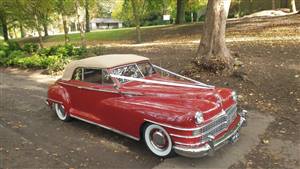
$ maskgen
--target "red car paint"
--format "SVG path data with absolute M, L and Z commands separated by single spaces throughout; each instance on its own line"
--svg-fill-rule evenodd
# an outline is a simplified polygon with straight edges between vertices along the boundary
M 173 137 L 172 134 L 188 136 L 192 136 L 192 131 L 186 130 L 179 130 L 175 128 L 190 129 L 200 127 L 211 121 L 211 119 L 217 116 L 224 110 L 237 103 L 232 99 L 232 90 L 224 88 L 201 89 L 197 88 L 178 87 L 155 84 L 150 84 L 134 81 L 121 84 L 114 80 L 118 87 L 114 86 L 103 86 L 75 80 L 63 81 L 65 80 L 59 80 L 49 87 L 48 94 L 48 102 L 50 106 L 55 102 L 61 103 L 64 107 L 66 112 L 71 116 L 75 116 L 88 121 L 126 134 L 137 140 L 141 138 L 141 131 L 143 124 L 149 121 L 164 125 L 164 127 L 171 136 L 173 144 L 176 145 L 177 142 L 189 144 L 198 144 L 195 146 L 200 146 L 200 142 L 199 138 L 187 138 Z M 218 139 L 236 127 L 240 120 L 240 116 L 238 114 L 226 130 L 218 134 L 214 139 Z M 207 112 L 203 114 L 205 122 L 200 125 L 196 125 L 194 116 L 196 111 Z M 162 77 L 157 73 L 144 78 L 148 79 L 174 82 L 174 79 Z

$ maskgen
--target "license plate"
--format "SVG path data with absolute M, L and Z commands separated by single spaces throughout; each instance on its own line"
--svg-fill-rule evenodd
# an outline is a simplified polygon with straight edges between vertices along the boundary
M 237 133 L 233 135 L 230 139 L 230 142 L 233 143 L 237 142 L 237 140 L 238 140 L 240 135 L 239 135 L 238 131 Z

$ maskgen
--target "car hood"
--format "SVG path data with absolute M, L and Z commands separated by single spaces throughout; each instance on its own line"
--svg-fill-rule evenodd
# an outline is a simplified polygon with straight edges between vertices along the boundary
M 204 119 L 208 119 L 214 116 L 234 103 L 231 96 L 232 90 L 225 88 L 194 88 L 173 86 L 157 84 L 153 84 L 133 81 L 135 82 L 129 82 L 125 84 L 120 88 L 121 92 L 128 96 L 128 101 L 132 104 L 136 104 L 145 105 L 154 108 L 159 109 L 165 112 L 168 111 L 174 112 L 178 116 L 183 116 L 189 114 L 193 115 L 198 111 L 203 112 Z

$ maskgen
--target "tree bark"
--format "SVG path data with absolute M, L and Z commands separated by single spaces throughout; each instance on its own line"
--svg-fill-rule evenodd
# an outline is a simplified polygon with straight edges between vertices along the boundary
M 292 12 L 296 13 L 295 12 L 297 11 L 296 6 L 295 0 L 291 0 L 291 4 Z
M 132 8 L 133 10 L 134 20 L 136 27 L 136 43 L 139 43 L 137 44 L 141 43 L 142 39 L 141 41 L 141 35 L 140 20 L 140 13 L 138 11 L 137 3 L 139 3 L 135 0 L 131 0 Z
M 35 16 L 35 23 L 36 29 L 38 33 L 39 42 L 40 48 L 43 48 L 43 39 L 42 38 L 40 25 L 38 21 L 37 16 Z
M 15 24 L 12 28 L 14 35 L 15 38 L 17 38 L 17 34 Z
M 64 15 L 62 16 L 63 20 L 63 24 L 64 34 L 65 44 L 68 44 L 69 40 L 68 32 L 67 21 L 67 16 Z
M 43 25 L 44 34 L 44 38 L 45 37 L 49 36 L 48 31 L 48 26 L 45 22 Z
M 90 32 L 90 22 L 89 7 L 89 0 L 85 0 L 85 13 L 86 11 L 85 20 L 86 24 L 85 25 L 85 32 Z
M 23 25 L 24 24 L 20 23 L 20 28 L 21 38 L 24 38 L 25 36 L 24 27 L 23 29 Z
M 83 21 L 80 20 L 80 14 L 79 7 L 79 3 L 77 0 L 76 4 L 77 18 L 77 20 L 79 24 L 78 26 L 79 26 L 81 41 L 81 45 L 82 47 L 86 47 L 86 44 L 85 33 L 83 29 Z
M 7 21 L 5 16 L 0 16 L 1 23 L 2 27 L 3 36 L 5 41 L 8 41 L 9 40 L 8 33 Z
M 196 64 L 210 71 L 217 72 L 225 70 L 232 70 L 233 66 L 233 59 L 228 48 L 226 46 L 225 41 L 225 37 L 226 21 L 228 13 L 229 5 L 230 1 L 224 2 L 224 0 L 209 0 L 208 3 L 206 17 L 204 25 L 203 35 L 199 46 L 195 60 Z
M 281 0 L 280 7 L 283 8 L 288 8 L 288 0 Z
M 187 0 L 177 0 L 177 9 L 176 20 L 175 24 L 181 24 L 185 23 L 185 1 Z
M 272 9 L 275 10 L 276 8 L 276 1 L 274 0 L 272 0 Z

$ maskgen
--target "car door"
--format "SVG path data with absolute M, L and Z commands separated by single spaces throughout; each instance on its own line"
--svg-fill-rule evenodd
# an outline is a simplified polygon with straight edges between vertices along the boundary
M 78 110 L 73 112 L 73 116 L 74 115 L 89 121 L 104 125 L 112 125 L 105 119 L 105 113 L 109 113 L 110 109 L 108 104 L 108 100 L 110 100 L 116 97 L 120 97 L 120 95 L 114 87 L 114 83 L 113 82 L 108 75 L 107 71 L 105 69 L 89 68 L 79 68 L 82 70 L 75 70 L 75 74 L 73 76 L 71 83 L 77 86 L 77 92 L 74 92 L 71 100 L 72 106 Z

